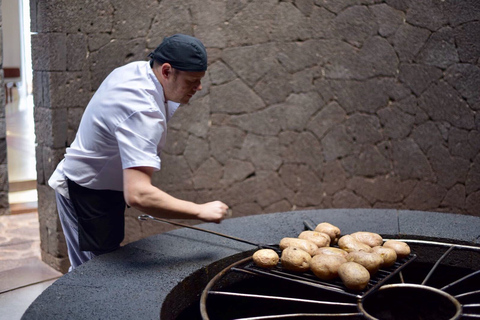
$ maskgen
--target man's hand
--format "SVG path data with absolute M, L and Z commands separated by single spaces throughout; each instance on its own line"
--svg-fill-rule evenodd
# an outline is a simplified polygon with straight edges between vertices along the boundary
M 200 206 L 200 210 L 198 218 L 203 221 L 208 222 L 212 222 L 219 223 L 229 215 L 229 209 L 227 205 L 220 201 L 209 202 L 204 204 L 198 205 Z

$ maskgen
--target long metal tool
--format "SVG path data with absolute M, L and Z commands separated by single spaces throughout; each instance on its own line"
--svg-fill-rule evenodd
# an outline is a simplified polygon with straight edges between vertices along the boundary
M 142 221 L 152 220 L 158 222 L 165 223 L 173 225 L 191 229 L 212 234 L 233 240 L 244 243 L 249 244 L 261 248 L 268 248 L 278 250 L 278 247 L 273 245 L 263 244 L 257 243 L 239 238 L 231 236 L 217 232 L 205 229 L 200 228 L 193 226 L 177 222 L 166 219 L 154 217 L 146 214 L 141 215 L 137 218 Z

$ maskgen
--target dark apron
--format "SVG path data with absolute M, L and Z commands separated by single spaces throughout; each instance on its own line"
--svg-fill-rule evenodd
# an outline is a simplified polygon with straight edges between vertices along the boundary
M 76 212 L 78 221 L 78 231 L 80 250 L 85 251 L 91 251 L 95 254 L 105 253 L 117 249 L 124 238 L 125 219 L 124 214 L 126 204 L 124 199 L 124 195 L 122 191 L 105 190 L 95 190 L 83 187 L 68 179 L 67 180 L 70 199 Z

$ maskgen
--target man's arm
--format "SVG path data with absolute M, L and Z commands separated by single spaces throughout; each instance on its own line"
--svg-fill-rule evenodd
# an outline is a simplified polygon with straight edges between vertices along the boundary
M 151 180 L 154 169 L 147 167 L 138 167 L 123 170 L 124 195 L 126 203 L 130 206 L 150 215 L 162 218 L 183 219 L 198 219 L 207 222 L 213 222 L 218 223 L 222 221 L 227 213 L 228 209 L 227 205 L 219 201 L 215 201 L 202 204 L 198 204 L 188 201 L 178 199 L 164 192 L 158 188 L 152 185 Z

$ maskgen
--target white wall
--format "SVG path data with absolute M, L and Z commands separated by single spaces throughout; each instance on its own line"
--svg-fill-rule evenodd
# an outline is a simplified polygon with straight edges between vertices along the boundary
M 12 67 L 21 67 L 22 56 L 21 53 L 21 40 L 20 9 L 19 0 L 2 0 L 1 3 L 3 35 L 3 68 Z

